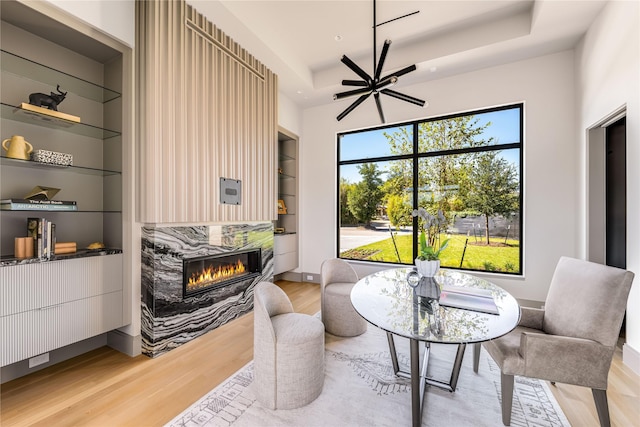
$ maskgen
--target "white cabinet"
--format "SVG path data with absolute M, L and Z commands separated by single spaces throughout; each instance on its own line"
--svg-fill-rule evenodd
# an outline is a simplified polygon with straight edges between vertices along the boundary
M 276 235 L 274 239 L 274 275 L 295 269 L 298 265 L 298 245 L 297 234 L 286 234 L 282 235 Z
M 22 265 L 8 266 L 0 268 L 0 333 L 2 340 L 0 355 L 0 367 L 107 332 L 123 325 L 123 289 L 121 277 L 122 265 L 122 253 L 87 258 Z

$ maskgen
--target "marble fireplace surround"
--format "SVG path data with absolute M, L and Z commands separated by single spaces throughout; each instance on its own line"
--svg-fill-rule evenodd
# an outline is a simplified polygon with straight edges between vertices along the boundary
M 142 353 L 150 357 L 156 357 L 253 310 L 253 289 L 259 281 L 273 281 L 273 224 L 269 222 L 184 226 L 167 226 L 147 225 L 142 228 L 141 260 L 142 266 L 141 286 L 142 290 Z M 214 289 L 208 292 L 183 298 L 183 259 L 221 254 L 259 248 L 262 253 L 262 275 Z

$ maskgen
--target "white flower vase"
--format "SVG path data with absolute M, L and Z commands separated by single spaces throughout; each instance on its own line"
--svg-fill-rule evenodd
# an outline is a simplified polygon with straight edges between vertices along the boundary
M 440 267 L 440 260 L 421 260 L 416 257 L 415 263 L 418 273 L 423 277 L 434 277 L 437 273 Z

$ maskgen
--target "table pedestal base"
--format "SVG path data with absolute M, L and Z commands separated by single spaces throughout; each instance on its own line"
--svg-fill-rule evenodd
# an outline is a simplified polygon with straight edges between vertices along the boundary
M 458 344 L 458 348 L 452 369 L 451 376 L 448 382 L 437 380 L 426 376 L 430 351 L 430 343 L 425 342 L 425 348 L 421 367 L 419 357 L 419 340 L 410 339 L 410 372 L 402 371 L 399 366 L 395 344 L 392 333 L 387 332 L 387 336 L 391 357 L 392 364 L 395 375 L 411 380 L 412 420 L 412 425 L 415 427 L 421 426 L 422 413 L 425 388 L 426 384 L 434 386 L 453 392 L 455 391 L 466 346 L 466 344 Z

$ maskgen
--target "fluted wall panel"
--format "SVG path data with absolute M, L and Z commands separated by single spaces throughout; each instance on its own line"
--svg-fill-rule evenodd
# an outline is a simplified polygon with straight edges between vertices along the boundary
M 138 59 L 140 74 L 138 87 L 139 111 L 140 195 L 139 220 L 146 223 L 260 221 L 277 219 L 276 211 L 277 77 L 254 57 L 183 1 L 138 2 Z M 242 180 L 242 201 L 240 205 L 220 204 L 219 178 Z

